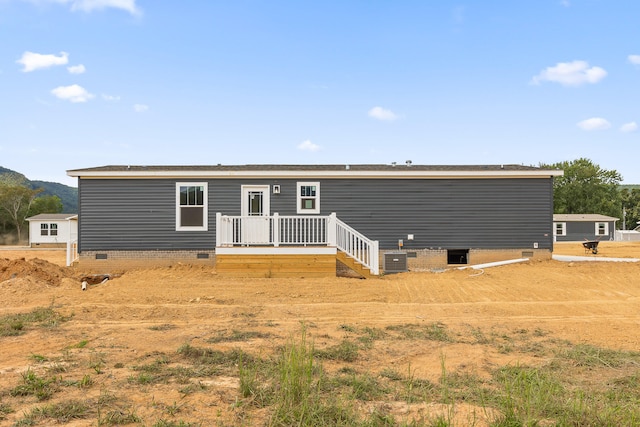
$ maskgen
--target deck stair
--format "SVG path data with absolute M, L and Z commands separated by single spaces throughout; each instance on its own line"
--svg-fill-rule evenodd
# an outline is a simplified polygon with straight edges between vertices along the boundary
M 338 251 L 336 255 L 336 259 L 357 274 L 362 278 L 367 279 L 377 277 L 379 277 L 372 274 L 370 269 L 354 259 L 355 258 L 350 257 L 344 252 Z
M 280 270 L 282 274 L 289 269 L 289 264 L 298 264 L 299 268 L 312 256 L 329 255 L 333 257 L 335 275 L 336 259 L 364 278 L 379 276 L 379 243 L 368 238 L 342 221 L 333 213 L 327 216 L 284 216 L 276 213 L 271 216 L 229 216 L 216 213 L 216 267 L 218 271 L 233 270 L 240 274 L 244 271 L 256 275 L 271 275 Z M 286 274 L 302 274 L 303 270 L 291 270 Z

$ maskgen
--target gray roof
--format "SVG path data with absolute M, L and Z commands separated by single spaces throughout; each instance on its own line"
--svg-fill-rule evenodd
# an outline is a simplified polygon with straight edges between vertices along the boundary
M 254 179 L 269 178 L 273 179 L 288 178 L 323 179 L 406 179 L 481 178 L 549 178 L 563 175 L 563 171 L 556 169 L 543 169 L 536 167 L 510 164 L 506 165 L 415 165 L 409 163 L 401 165 L 379 164 L 288 165 L 216 165 L 206 166 L 202 165 L 180 166 L 149 166 L 113 165 L 82 169 L 68 170 L 66 175 L 86 179 L 116 178 L 123 179 L 160 179 L 164 178 L 181 179 L 216 179 L 237 178 Z
M 188 172 L 199 171 L 203 172 L 226 171 L 230 172 L 237 171 L 343 171 L 347 170 L 356 171 L 453 171 L 540 171 L 547 170 L 557 172 L 557 169 L 542 169 L 537 167 L 512 164 L 496 165 L 446 165 L 368 164 L 358 164 L 308 165 L 270 164 L 226 165 L 216 165 L 154 165 L 150 166 L 130 165 L 111 165 L 88 168 L 68 170 L 67 173 L 98 172 Z
M 558 222 L 605 222 L 616 221 L 620 219 L 618 218 L 612 217 L 598 214 L 553 214 L 553 221 Z
M 74 219 L 77 219 L 77 214 L 60 213 L 53 214 L 55 213 L 42 213 L 25 219 L 28 221 L 34 220 L 39 221 L 62 221 Z

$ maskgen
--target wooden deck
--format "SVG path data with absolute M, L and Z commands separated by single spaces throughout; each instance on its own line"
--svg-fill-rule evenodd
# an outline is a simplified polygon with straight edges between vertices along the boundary
M 232 248 L 217 248 L 216 253 L 216 272 L 220 275 L 226 277 L 242 277 L 269 278 L 298 277 L 303 278 L 336 277 L 337 273 L 337 267 L 336 262 L 340 262 L 364 278 L 377 277 L 370 273 L 369 269 L 335 248 L 319 247 L 289 247 L 285 248 L 259 247 L 236 247 Z
M 241 254 L 227 255 L 221 254 L 216 256 L 216 272 L 226 277 L 282 278 L 287 277 L 314 278 L 336 276 L 336 254 L 290 254 L 286 255 L 276 254 Z

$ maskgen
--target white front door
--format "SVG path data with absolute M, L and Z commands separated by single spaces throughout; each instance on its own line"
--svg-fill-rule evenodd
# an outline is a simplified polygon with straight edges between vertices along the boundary
M 270 187 L 267 185 L 242 185 L 242 192 L 241 208 L 242 220 L 242 244 L 270 244 L 270 204 L 269 193 Z

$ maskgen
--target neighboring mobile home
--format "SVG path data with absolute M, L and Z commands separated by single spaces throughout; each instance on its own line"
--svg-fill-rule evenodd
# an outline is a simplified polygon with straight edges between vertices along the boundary
M 67 171 L 69 176 L 78 178 L 79 200 L 79 261 L 88 266 L 114 264 L 195 262 L 216 263 L 216 271 L 240 275 L 327 275 L 330 269 L 335 274 L 336 257 L 347 264 L 353 257 L 376 274 L 390 252 L 401 254 L 389 257 L 389 263 L 407 256 L 407 267 L 412 270 L 438 268 L 453 264 L 471 264 L 524 257 L 550 257 L 553 243 L 553 177 L 561 175 L 563 171 L 516 165 L 472 166 L 421 166 L 408 163 L 404 165 L 290 165 L 190 166 L 107 166 Z M 304 268 L 297 272 L 286 270 L 287 259 L 303 260 Z
M 553 223 L 554 237 L 555 241 L 589 241 L 614 240 L 615 228 L 615 224 L 618 218 L 596 214 L 553 214 Z
M 56 214 L 42 213 L 25 219 L 29 222 L 29 243 L 30 247 L 54 248 L 58 247 L 61 248 L 66 247 L 68 242 L 76 240 L 78 233 L 78 214 Z

